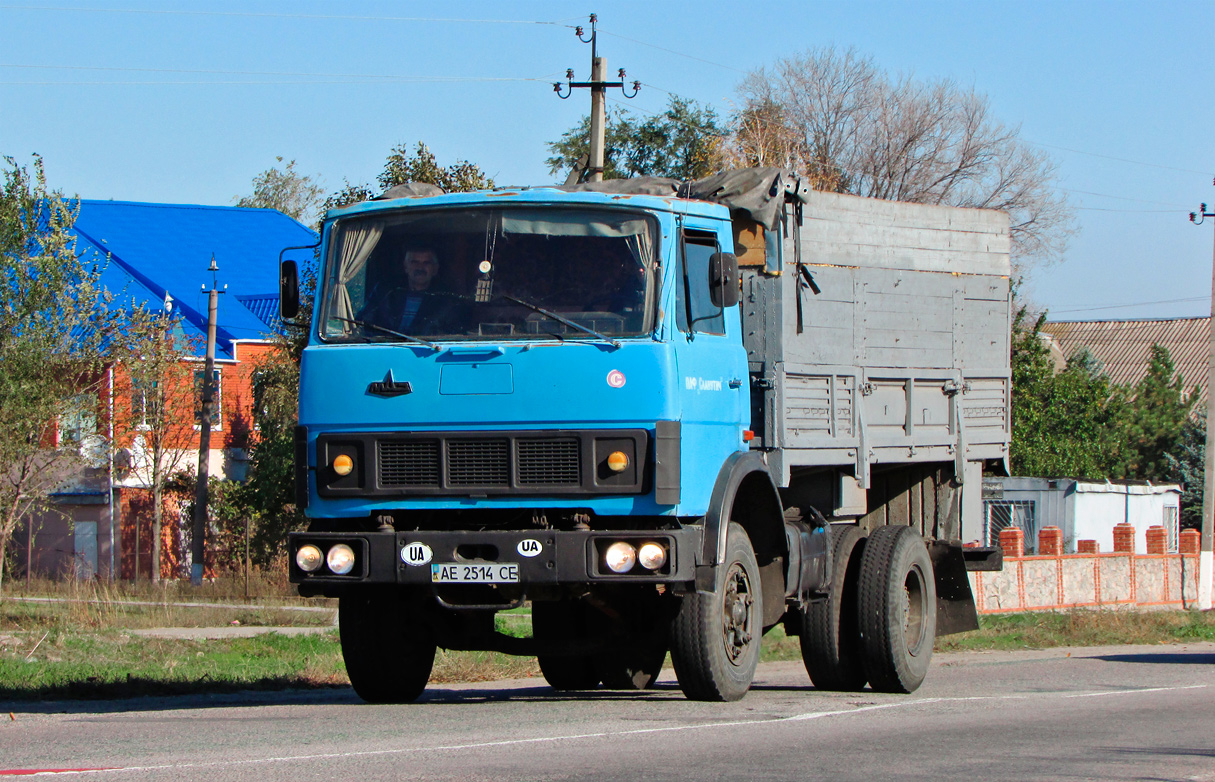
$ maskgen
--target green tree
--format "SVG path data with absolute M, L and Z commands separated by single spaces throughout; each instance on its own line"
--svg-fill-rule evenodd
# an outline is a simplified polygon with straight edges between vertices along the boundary
M 1183 488 L 1180 504 L 1180 520 L 1183 527 L 1200 529 L 1204 490 L 1205 446 L 1206 435 L 1206 423 L 1205 416 L 1196 420 L 1191 418 L 1182 425 L 1179 445 L 1171 452 L 1164 455 L 1168 466 L 1167 480 L 1181 484 Z
M 1177 452 L 1182 443 L 1184 426 L 1200 390 L 1196 387 L 1187 393 L 1182 376 L 1177 373 L 1168 349 L 1156 343 L 1151 349 L 1148 372 L 1132 391 L 1126 419 L 1124 439 L 1126 446 L 1118 470 L 1120 476 L 1155 481 L 1169 480 L 1170 470 L 1168 456 Z
M 477 165 L 466 160 L 459 160 L 448 166 L 440 165 L 425 143 L 418 141 L 412 150 L 406 143 L 398 144 L 390 150 L 383 169 L 376 179 L 381 192 L 407 182 L 420 182 L 434 185 L 446 192 L 466 192 L 494 187 L 494 181 Z M 352 184 L 346 179 L 342 189 L 330 195 L 323 203 L 322 212 L 373 198 L 377 193 L 368 184 Z
M 296 424 L 299 381 L 299 357 L 292 342 L 284 338 L 278 342 L 281 349 L 267 355 L 259 364 L 253 375 L 254 423 L 257 436 L 250 450 L 249 474 L 246 481 L 231 490 L 228 500 L 240 512 L 226 514 L 250 519 L 252 560 L 264 568 L 280 560 L 285 550 L 287 533 L 307 526 L 303 510 L 296 505 L 294 489 L 294 428 Z
M 253 194 L 237 198 L 236 203 L 238 207 L 275 209 L 305 223 L 315 221 L 317 209 L 321 202 L 323 190 L 313 176 L 300 174 L 295 168 L 296 161 L 292 160 L 281 168 L 273 166 L 253 178 Z M 279 156 L 275 159 L 280 166 L 283 162 L 283 157 Z
M 1123 393 L 1112 384 L 1089 353 L 1082 352 L 1072 358 L 1061 372 L 1056 371 L 1041 333 L 1045 313 L 1029 326 L 1026 309 L 1022 307 L 1015 314 L 1012 335 L 1012 435 L 1011 459 L 1014 475 L 1100 479 L 1113 476 L 1121 458 L 1121 435 L 1124 427 L 1126 405 Z
M 677 96 L 671 96 L 666 110 L 661 114 L 637 121 L 628 111 L 615 112 L 609 116 L 605 129 L 605 180 L 637 176 L 659 176 L 690 180 L 708 176 L 721 168 L 720 147 L 726 132 L 714 109 Z M 570 171 L 589 150 L 590 120 L 588 116 L 548 146 L 553 155 L 546 160 L 552 174 Z
M 101 269 L 84 264 L 76 252 L 72 226 L 78 213 L 75 204 L 47 186 L 42 159 L 35 155 L 32 172 L 9 156 L 3 160 L 3 183 L 0 187 L 0 585 L 7 547 L 18 524 L 48 507 L 47 498 L 65 477 L 82 467 L 81 448 L 94 438 L 100 410 L 98 394 L 110 348 L 121 327 L 121 315 L 109 307 L 111 300 L 100 284 Z

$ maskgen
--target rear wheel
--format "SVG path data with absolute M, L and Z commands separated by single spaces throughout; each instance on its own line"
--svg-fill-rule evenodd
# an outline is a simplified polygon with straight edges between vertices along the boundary
M 532 607 L 533 634 L 538 639 L 553 640 L 583 637 L 586 631 L 585 607 L 579 603 L 564 601 L 560 602 L 535 602 Z M 563 691 L 594 689 L 601 679 L 592 655 L 538 655 L 537 660 L 545 681 L 554 689 Z
M 858 691 L 864 688 L 867 680 L 861 657 L 859 632 L 857 626 L 857 584 L 865 539 L 860 529 L 854 525 L 832 527 L 833 546 L 831 587 L 827 599 L 811 602 L 801 614 L 800 642 L 803 660 L 810 678 L 816 688 L 835 691 Z
M 339 630 L 341 647 L 348 676 L 357 695 L 368 703 L 407 703 L 416 700 L 426 687 L 433 665 L 436 649 L 433 636 L 427 627 L 420 622 L 405 595 L 398 591 L 378 590 L 344 595 L 339 599 Z
M 695 593 L 684 595 L 671 629 L 671 658 L 680 687 L 688 699 L 706 701 L 731 701 L 741 699 L 750 687 L 758 661 L 762 628 L 762 594 L 758 567 L 749 537 L 741 525 L 731 522 L 728 527 L 725 560 L 719 565 L 717 586 L 711 594 Z
M 867 539 L 861 560 L 858 600 L 858 627 L 860 631 L 863 666 L 871 687 L 878 692 L 911 693 L 920 686 L 928 670 L 936 634 L 936 593 L 932 563 L 922 537 L 912 527 L 888 526 L 875 529 Z

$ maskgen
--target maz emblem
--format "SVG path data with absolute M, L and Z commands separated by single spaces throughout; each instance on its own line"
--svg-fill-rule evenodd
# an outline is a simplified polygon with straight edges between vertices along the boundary
M 389 369 L 383 380 L 370 383 L 367 388 L 367 393 L 384 397 L 393 397 L 408 394 L 412 392 L 411 384 L 407 381 L 403 381 L 399 382 L 394 380 L 391 369 Z

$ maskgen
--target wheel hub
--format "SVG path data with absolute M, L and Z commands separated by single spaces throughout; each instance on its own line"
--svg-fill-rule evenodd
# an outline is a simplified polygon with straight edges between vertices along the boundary
M 748 574 L 739 564 L 735 562 L 727 573 L 725 581 L 725 592 L 723 602 L 723 639 L 728 658 L 733 663 L 737 663 L 747 650 L 753 639 L 753 611 L 754 599 Z

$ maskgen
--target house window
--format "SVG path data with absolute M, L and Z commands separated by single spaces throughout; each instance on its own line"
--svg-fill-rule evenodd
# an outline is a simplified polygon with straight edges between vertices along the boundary
M 58 418 L 59 445 L 75 444 L 79 445 L 84 439 L 97 433 L 97 419 L 94 398 L 87 394 L 78 394 L 68 399 L 65 410 Z
M 999 546 L 999 533 L 1007 527 L 1016 527 L 1022 530 L 1024 537 L 1024 553 L 1028 555 L 1036 552 L 1038 524 L 1035 511 L 1035 502 L 1027 500 L 985 500 L 984 536 L 985 546 Z
M 220 368 L 215 368 L 213 372 L 214 403 L 210 421 L 211 429 L 222 429 L 222 376 Z M 194 373 L 194 415 L 197 427 L 201 422 L 202 418 L 202 389 L 204 374 L 204 370 L 199 370 Z
M 131 403 L 131 414 L 132 424 L 139 429 L 148 429 L 155 425 L 157 414 L 157 406 L 160 402 L 159 387 L 159 382 L 155 380 L 137 378 L 132 380 Z
M 1169 552 L 1177 552 L 1179 549 L 1179 508 L 1175 506 L 1167 506 L 1163 508 L 1163 525 L 1166 531 L 1166 550 Z

